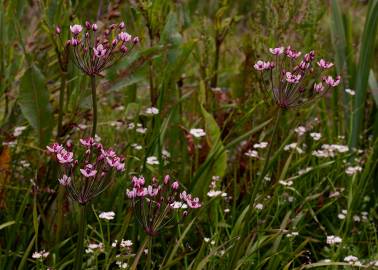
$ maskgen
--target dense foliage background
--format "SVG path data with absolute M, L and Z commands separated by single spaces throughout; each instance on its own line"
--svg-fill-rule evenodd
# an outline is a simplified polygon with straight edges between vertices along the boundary
M 125 21 L 127 32 L 140 37 L 140 42 L 131 53 L 98 77 L 97 94 L 99 116 L 97 133 L 103 144 L 112 147 L 125 157 L 126 171 L 116 178 L 112 186 L 90 205 L 85 245 L 102 242 L 105 246 L 84 255 L 83 269 L 115 269 L 126 265 L 116 264 L 122 259 L 131 267 L 146 235 L 136 218 L 125 190 L 131 186 L 131 175 L 144 175 L 149 182 L 153 175 L 160 179 L 168 174 L 201 200 L 202 207 L 189 212 L 189 216 L 178 215 L 143 248 L 138 269 L 302 269 L 316 267 L 328 269 L 346 269 L 355 267 L 378 268 L 377 207 L 378 104 L 377 49 L 378 1 L 268 0 L 215 0 L 37 1 L 14 1 L 0 0 L 0 142 L 0 269 L 71 269 L 77 240 L 79 206 L 67 197 L 64 188 L 57 181 L 59 173 L 56 163 L 46 153 L 46 145 L 56 141 L 65 142 L 89 136 L 92 116 L 92 104 L 89 78 L 73 65 L 72 54 L 64 54 L 65 41 L 70 37 L 69 26 L 89 20 L 100 26 Z M 315 50 L 316 54 L 335 63 L 335 74 L 342 74 L 341 84 L 327 93 L 325 97 L 304 107 L 286 111 L 279 120 L 277 134 L 272 138 L 276 106 L 264 99 L 262 78 L 253 66 L 257 60 L 267 58 L 271 47 L 290 46 L 303 52 Z M 258 149 L 259 159 L 245 155 L 254 145 L 265 141 L 272 145 L 272 155 L 267 165 L 269 170 L 261 186 L 255 185 L 268 154 L 266 148 Z M 333 150 L 324 157 L 314 156 L 314 151 L 327 148 L 326 144 L 348 146 L 348 151 Z M 130 239 L 133 244 L 131 249 L 120 251 L 110 246 L 115 239 Z M 97 217 L 102 211 L 115 211 L 115 219 L 107 222 Z M 44 249 L 50 253 L 44 260 L 33 258 L 31 254 Z M 207 136 L 197 138 L 190 133 L 191 128 L 203 128 Z M 332 235 L 340 237 L 343 242 L 332 244 L 326 237 Z M 157 107 L 159 114 L 147 115 L 146 108 Z M 312 133 L 321 133 L 319 140 L 314 140 Z M 64 96 L 64 103 L 59 106 L 59 95 Z M 56 26 L 61 27 L 61 35 L 56 34 Z M 147 162 L 152 155 L 158 162 Z M 345 259 L 352 254 L 359 259 Z

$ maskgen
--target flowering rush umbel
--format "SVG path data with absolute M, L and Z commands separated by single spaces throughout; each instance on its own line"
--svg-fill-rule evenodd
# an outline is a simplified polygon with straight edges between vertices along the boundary
M 53 155 L 62 168 L 62 172 L 61 176 L 58 180 L 60 184 L 66 188 L 70 197 L 83 206 L 107 189 L 110 185 L 113 179 L 114 173 L 124 171 L 125 165 L 122 157 L 118 156 L 112 149 L 105 149 L 101 143 L 96 142 L 94 138 L 90 137 L 84 139 L 80 139 L 80 145 L 74 155 L 73 146 L 70 142 L 65 147 L 59 144 L 55 143 L 47 147 L 47 151 Z
M 293 49 L 290 46 L 286 48 L 282 47 L 272 48 L 269 49 L 272 56 L 271 61 L 265 61 L 259 60 L 255 63 L 254 68 L 261 72 L 262 81 L 264 84 L 264 89 L 266 94 L 271 97 L 280 108 L 285 109 L 296 107 L 307 104 L 313 100 L 322 96 L 331 88 L 337 86 L 340 82 L 341 77 L 337 75 L 334 79 L 328 72 L 334 65 L 334 64 L 323 59 L 315 60 L 315 52 L 311 51 L 307 53 L 300 59 L 302 53 Z
M 180 191 L 180 185 L 178 181 L 173 181 L 169 175 L 167 175 L 160 181 L 154 177 L 149 185 L 147 185 L 144 177 L 138 177 L 134 176 L 132 179 L 132 189 L 125 191 L 129 199 L 131 199 L 133 209 L 139 222 L 143 227 L 146 233 L 151 236 L 156 236 L 161 229 L 175 218 L 173 213 L 181 210 L 183 215 L 187 215 L 189 209 L 193 209 L 201 207 L 201 204 L 198 198 L 193 197 L 185 191 Z
M 75 64 L 85 73 L 90 76 L 100 75 L 101 72 L 111 66 L 124 56 L 139 42 L 139 38 L 132 36 L 124 30 L 125 26 L 124 21 L 118 24 L 112 24 L 100 33 L 97 24 L 92 24 L 87 21 L 84 26 L 77 24 L 69 26 L 72 36 L 66 43 L 67 46 L 72 48 L 74 57 Z

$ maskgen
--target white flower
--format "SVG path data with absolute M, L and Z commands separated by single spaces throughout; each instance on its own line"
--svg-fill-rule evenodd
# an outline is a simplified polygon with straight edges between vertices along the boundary
M 155 115 L 159 114 L 159 110 L 158 109 L 154 107 L 151 107 L 146 109 L 145 113 L 149 115 Z
M 346 168 L 345 173 L 349 175 L 353 175 L 357 173 L 362 171 L 362 167 L 358 166 L 351 166 Z
M 120 247 L 124 248 L 131 247 L 133 244 L 134 243 L 130 240 L 123 240 L 123 238 L 120 244 Z
M 136 132 L 143 134 L 145 134 L 147 132 L 147 128 L 139 127 L 137 129 L 136 127 Z
M 102 212 L 99 216 L 99 218 L 107 220 L 113 220 L 115 216 L 115 213 L 111 211 L 109 212 Z
M 27 127 L 28 126 L 20 126 L 18 127 L 17 127 L 14 129 L 13 136 L 16 137 L 20 136 L 22 133 Z
M 49 253 L 49 252 L 44 251 L 46 250 L 42 250 L 38 252 L 39 251 L 37 251 L 32 254 L 32 258 L 36 259 L 40 259 L 42 260 L 47 257 L 48 257 Z
M 344 261 L 349 263 L 352 264 L 356 264 L 354 263 L 358 262 L 358 257 L 351 255 L 347 256 L 344 258 Z
M 258 149 L 262 149 L 267 147 L 268 143 L 269 142 L 261 142 L 256 144 L 255 145 L 254 143 L 253 148 Z
M 353 218 L 354 221 L 356 222 L 360 222 L 361 220 L 361 219 L 358 215 L 354 215 Z
M 204 240 L 206 243 L 210 241 L 210 238 L 204 237 Z
M 297 143 L 292 143 L 284 146 L 284 150 L 287 151 L 294 149 L 300 154 L 304 153 L 304 151 L 300 148 L 299 148 Z
M 355 95 L 355 91 L 351 89 L 345 89 L 345 92 L 350 95 L 353 96 Z
M 342 239 L 340 237 L 332 235 L 328 236 L 327 237 L 326 243 L 330 245 L 332 245 L 342 243 Z
M 228 208 L 224 209 L 225 214 L 226 213 L 229 213 L 231 211 L 229 210 L 231 209 Z
M 260 203 L 259 203 L 255 205 L 255 209 L 260 210 L 262 210 L 264 207 L 264 205 Z
M 141 150 L 143 147 L 140 145 L 135 143 L 131 145 L 135 150 Z
M 279 183 L 284 186 L 292 186 L 293 185 L 293 181 L 291 180 L 288 181 L 280 180 Z
M 116 265 L 121 269 L 127 269 L 129 265 L 125 262 L 120 261 L 116 261 Z
M 158 159 L 156 158 L 158 157 L 152 156 L 148 156 L 146 160 L 147 164 L 154 165 L 158 165 L 159 163 Z
M 310 135 L 313 139 L 313 140 L 317 141 L 320 140 L 321 136 L 321 133 L 320 133 L 312 132 L 314 133 L 310 133 Z
M 299 235 L 299 233 L 295 231 L 294 231 L 290 233 L 288 233 L 287 232 L 286 237 L 291 238 L 289 237 L 294 237 Z
M 200 128 L 192 128 L 194 129 L 190 129 L 190 134 L 197 138 L 199 138 L 205 136 L 206 136 L 206 134 L 204 130 Z
M 173 209 L 187 209 L 188 206 L 186 206 L 188 205 L 180 201 L 174 201 L 174 202 L 170 204 L 170 207 Z
M 207 194 L 207 196 L 212 197 L 216 197 L 222 195 L 222 191 L 210 190 Z
M 340 213 L 339 212 L 338 217 L 341 221 L 342 220 L 346 218 L 346 216 L 344 214 Z
M 90 253 L 94 253 L 96 251 L 102 252 L 104 248 L 104 244 L 102 243 L 97 244 L 95 243 L 91 243 L 87 246 L 89 247 L 84 251 L 88 254 Z
M 306 130 L 306 128 L 302 126 L 299 126 L 293 130 L 299 135 L 297 136 L 303 136 L 305 134 Z
M 253 158 L 259 158 L 258 153 L 256 150 L 250 150 L 252 149 L 248 150 L 245 154 L 247 156 Z

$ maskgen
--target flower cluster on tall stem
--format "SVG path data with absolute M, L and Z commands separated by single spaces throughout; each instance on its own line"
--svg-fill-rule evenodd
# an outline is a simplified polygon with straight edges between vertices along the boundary
M 93 114 L 93 120 L 91 136 L 95 138 L 97 123 L 97 111 L 96 88 L 96 76 L 101 76 L 101 72 L 113 65 L 134 48 L 135 44 L 139 43 L 139 38 L 132 36 L 124 30 L 125 26 L 124 21 L 118 24 L 112 24 L 101 33 L 100 34 L 97 24 L 92 24 L 87 21 L 84 27 L 78 24 L 72 25 L 71 24 L 70 29 L 72 36 L 66 43 L 67 47 L 71 47 L 73 52 L 73 57 L 75 65 L 86 74 L 91 77 L 92 104 Z
M 286 48 L 282 47 L 270 48 L 270 52 L 273 56 L 270 61 L 266 61 L 258 60 L 253 67 L 261 73 L 261 80 L 264 84 L 264 93 L 266 97 L 271 97 L 281 109 L 288 109 L 305 105 L 322 96 L 331 88 L 337 86 L 340 82 L 341 76 L 333 77 L 326 72 L 335 65 L 323 59 L 315 61 L 315 52 L 311 51 L 305 54 L 301 60 L 297 60 L 302 53 L 293 49 L 290 46 Z
M 69 26 L 73 37 L 66 42 L 67 46 L 71 47 L 73 52 L 75 65 L 79 68 L 86 74 L 90 76 L 100 75 L 101 72 L 114 64 L 134 48 L 134 45 L 139 42 L 139 37 L 132 37 L 128 32 L 123 31 L 126 25 L 122 22 L 118 24 L 112 24 L 101 33 L 99 31 L 97 24 L 92 24 L 87 21 L 84 27 L 78 24 Z
M 154 177 L 149 185 L 147 185 L 144 177 L 132 177 L 132 189 L 126 191 L 128 198 L 131 199 L 131 203 L 139 222 L 143 227 L 146 233 L 151 236 L 156 236 L 162 228 L 175 218 L 172 212 L 182 211 L 182 215 L 188 215 L 188 209 L 193 209 L 201 207 L 201 204 L 198 198 L 193 197 L 185 191 L 180 191 L 180 185 L 178 181 L 173 181 L 169 175 L 167 175 L 160 181 Z
M 48 152 L 54 155 L 55 158 L 61 166 L 63 172 L 60 178 L 58 179 L 59 183 L 65 187 L 70 197 L 81 205 L 85 205 L 104 191 L 110 186 L 114 173 L 123 171 L 125 167 L 122 157 L 118 156 L 112 149 L 105 149 L 101 143 L 96 142 L 94 138 L 90 137 L 84 139 L 80 139 L 80 148 L 77 153 L 79 158 L 75 159 L 75 155 L 73 151 L 73 147 L 71 144 L 66 148 L 59 144 L 55 143 L 47 147 Z

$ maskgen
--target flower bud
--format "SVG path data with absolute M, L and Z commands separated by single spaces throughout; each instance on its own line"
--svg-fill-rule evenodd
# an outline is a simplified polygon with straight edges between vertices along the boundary
M 85 25 L 88 31 L 89 30 L 91 29 L 91 24 L 88 20 L 87 22 L 86 20 Z
M 134 45 L 135 44 L 139 43 L 139 37 L 134 37 L 133 40 Z
M 125 53 L 129 50 L 128 49 L 125 45 L 122 45 L 120 49 L 121 51 L 121 52 Z
M 61 28 L 58 26 L 56 26 L 55 30 L 56 34 L 60 35 L 59 34 L 61 33 Z
M 125 23 L 122 21 L 119 25 L 119 29 L 123 29 L 125 27 Z
M 171 176 L 167 175 L 165 176 L 163 181 L 166 186 L 169 182 L 170 178 L 170 177 Z
M 115 39 L 112 41 L 112 46 L 115 47 L 117 45 L 118 41 L 119 40 Z
M 98 27 L 97 24 L 93 24 L 92 27 L 92 29 L 94 32 L 97 31 Z

